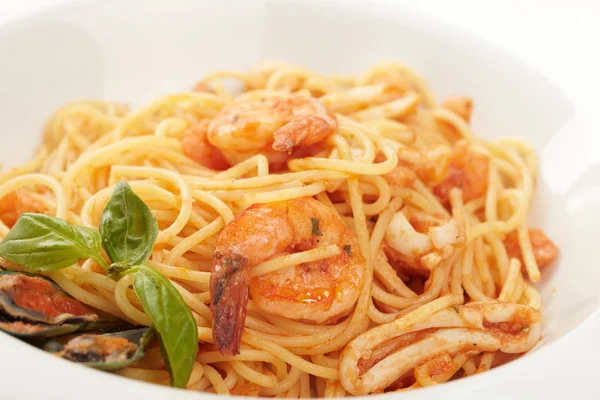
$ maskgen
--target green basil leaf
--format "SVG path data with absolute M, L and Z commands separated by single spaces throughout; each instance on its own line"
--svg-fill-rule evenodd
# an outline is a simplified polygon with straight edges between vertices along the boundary
M 101 234 L 104 248 L 112 262 L 128 263 L 132 265 L 140 265 L 145 263 L 151 254 L 158 232 L 158 223 L 143 200 L 135 194 L 127 182 L 121 180 L 116 186 L 101 216 L 99 229 Z
M 107 266 L 101 255 L 101 238 L 99 232 L 89 228 L 72 226 L 62 219 L 42 214 L 26 213 L 20 216 L 18 220 L 0 244 L 0 256 L 31 270 L 42 271 L 57 270 L 71 265 L 84 258 L 95 258 L 101 265 Z
M 133 268 L 136 272 L 134 280 L 134 291 L 141 301 L 144 310 L 151 319 L 158 336 L 162 353 L 166 366 L 171 378 L 171 386 L 184 388 L 190 377 L 198 348 L 198 333 L 196 324 L 191 311 L 180 294 L 167 278 L 158 272 L 146 266 L 138 266 Z

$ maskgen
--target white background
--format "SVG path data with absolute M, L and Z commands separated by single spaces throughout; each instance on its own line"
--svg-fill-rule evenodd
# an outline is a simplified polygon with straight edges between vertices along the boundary
M 598 116 L 598 108 L 600 84 L 600 7 L 595 0 L 525 0 L 495 1 L 461 0 L 443 1 L 439 0 L 415 1 L 399 0 L 398 5 L 408 10 L 450 23 L 460 29 L 488 40 L 506 49 L 541 72 L 561 87 L 578 106 L 590 110 L 595 120 Z M 600 315 L 555 344 L 563 349 L 557 352 L 543 352 L 538 355 L 539 366 L 545 372 L 532 375 L 516 377 L 499 392 L 489 393 L 489 398 L 567 398 L 600 399 L 600 365 L 595 361 L 600 359 Z M 0 23 L 39 9 L 49 7 L 65 0 L 0 0 Z M 600 132 L 596 132 L 598 141 L 589 145 L 600 144 Z M 0 398 L 2 398 L 2 387 L 0 383 Z M 593 265 L 598 260 L 589 260 Z M 11 378 L 4 376 L 0 381 Z M 560 268 L 569 268 L 567 264 Z

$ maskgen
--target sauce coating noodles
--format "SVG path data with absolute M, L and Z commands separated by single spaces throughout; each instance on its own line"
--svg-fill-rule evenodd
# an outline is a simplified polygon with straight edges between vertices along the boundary
M 276 397 L 343 397 L 424 387 L 486 371 L 512 355 L 529 351 L 540 339 L 541 297 L 532 284 L 540 279 L 540 268 L 556 257 L 557 249 L 541 230 L 529 230 L 526 220 L 536 181 L 537 154 L 525 143 L 514 138 L 490 142 L 476 137 L 469 124 L 474 102 L 465 97 L 452 97 L 439 105 L 422 77 L 400 64 L 378 64 L 357 77 L 328 76 L 284 63 L 272 62 L 260 64 L 246 73 L 222 71 L 205 76 L 192 91 L 163 96 L 132 112 L 122 104 L 100 101 L 83 101 L 65 105 L 48 121 L 38 154 L 27 164 L 0 173 L 0 236 L 5 236 L 21 213 L 31 211 L 57 216 L 75 225 L 95 227 L 115 184 L 124 178 L 149 207 L 161 228 L 148 265 L 169 278 L 190 308 L 198 326 L 199 351 L 186 389 L 216 393 Z M 94 260 L 88 259 L 59 271 L 45 273 L 72 296 L 90 306 L 136 324 L 151 324 L 133 293 L 131 274 L 114 282 Z M 115 373 L 139 380 L 169 385 L 169 378 L 158 347 L 151 348 L 142 360 Z M 211 272 L 224 253 L 247 249 L 248 272 L 234 283 L 231 271 L 218 270 L 220 282 L 211 282 Z M 251 231 L 263 218 L 282 219 L 277 231 Z M 213 332 L 213 314 L 223 302 L 220 329 L 239 329 L 233 332 Z M 242 84 L 241 94 L 227 89 L 229 80 Z M 228 312 L 244 310 L 235 327 Z M 232 265 L 228 257 L 221 268 Z

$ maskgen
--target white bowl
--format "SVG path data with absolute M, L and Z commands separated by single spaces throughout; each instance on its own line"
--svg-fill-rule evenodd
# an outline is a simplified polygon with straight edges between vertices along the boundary
M 207 1 L 188 0 L 114 1 L 81 1 L 0 27 L 0 159 L 10 166 L 27 160 L 39 140 L 44 120 L 62 103 L 84 98 L 103 98 L 139 104 L 165 92 L 184 90 L 206 72 L 222 69 L 244 69 L 264 58 L 285 60 L 325 72 L 356 73 L 381 60 L 401 60 L 421 73 L 430 83 L 438 98 L 451 94 L 467 94 L 477 101 L 473 125 L 479 135 L 491 139 L 506 135 L 522 137 L 531 142 L 542 157 L 537 192 L 530 219 L 533 226 L 541 226 L 561 247 L 560 261 L 544 273 L 539 287 L 543 298 L 543 338 L 539 346 L 525 357 L 485 374 L 410 393 L 411 399 L 458 398 L 484 392 L 488 394 L 519 373 L 536 371 L 538 355 L 582 323 L 598 309 L 600 270 L 589 263 L 600 257 L 600 247 L 593 242 L 600 234 L 598 202 L 600 171 L 597 167 L 582 171 L 567 168 L 579 155 L 586 153 L 578 123 L 579 115 L 571 100 L 536 71 L 489 44 L 403 11 L 389 2 L 358 2 L 285 0 Z M 125 393 L 128 399 L 189 399 L 209 396 L 145 384 L 74 365 L 46 354 L 0 332 L 0 392 L 3 398 L 69 398 L 105 399 Z

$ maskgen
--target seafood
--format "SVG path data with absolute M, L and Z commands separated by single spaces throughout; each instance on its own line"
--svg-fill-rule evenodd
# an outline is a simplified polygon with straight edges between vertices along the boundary
M 130 325 L 117 320 L 104 320 L 77 300 L 70 297 L 56 284 L 43 276 L 28 273 L 9 271 L 0 271 L 0 329 L 14 336 L 31 338 L 38 337 L 50 337 L 54 338 L 43 345 L 45 349 L 72 361 L 82 362 L 91 367 L 103 369 L 118 369 L 130 364 L 142 357 L 146 348 L 154 336 L 153 330 L 149 328 L 132 329 L 103 335 L 84 333 L 72 338 L 64 345 L 58 341 L 57 337 L 87 330 L 124 329 Z
M 225 354 L 236 354 L 244 324 L 249 293 L 257 306 L 264 311 L 296 320 L 320 324 L 332 323 L 351 311 L 359 295 L 362 286 L 365 264 L 355 234 L 342 223 L 328 207 L 311 198 L 302 198 L 285 202 L 281 202 L 251 206 L 227 225 L 219 235 L 214 255 L 210 286 L 212 312 L 214 317 L 213 332 L 218 349 Z M 342 250 L 339 255 L 300 265 L 284 268 L 255 277 L 251 276 L 252 267 L 279 256 L 334 244 Z
M 285 163 L 291 154 L 300 149 L 306 149 L 323 141 L 337 129 L 337 120 L 317 99 L 297 94 L 290 94 L 285 96 L 274 97 L 258 100 L 244 100 L 224 107 L 208 123 L 206 135 L 202 129 L 191 130 L 185 135 L 183 143 L 184 151 L 187 155 L 196 160 L 206 157 L 213 161 L 206 161 L 210 164 L 214 163 L 215 154 L 221 153 L 228 165 L 234 165 L 256 154 L 264 154 L 272 165 Z M 215 148 L 217 152 L 205 149 L 206 145 Z
M 152 328 L 145 327 L 106 334 L 83 334 L 71 339 L 64 345 L 56 341 L 49 342 L 44 345 L 44 349 L 70 361 L 81 363 L 94 368 L 105 370 L 112 370 L 126 367 L 143 357 L 145 351 L 154 337 L 154 332 Z
M 444 146 L 438 146 L 424 151 L 420 151 L 406 147 L 399 149 L 399 162 L 397 167 L 391 172 L 385 175 L 384 177 L 392 187 L 412 187 L 414 183 L 417 179 L 428 185 L 438 184 L 445 176 L 450 162 L 450 151 Z
M 193 123 L 191 127 L 185 132 L 182 140 L 182 144 L 185 155 L 203 166 L 216 170 L 226 170 L 229 166 L 220 150 L 210 144 L 207 137 L 207 133 L 210 122 L 207 118 L 199 122 Z
M 549 264 L 558 254 L 559 250 L 552 240 L 540 229 L 529 229 L 529 237 L 531 242 L 533 253 L 537 264 L 540 268 Z M 517 232 L 513 231 L 507 235 L 504 242 L 509 257 L 519 258 L 523 266 L 524 263 L 520 246 Z
M 488 184 L 489 156 L 475 151 L 469 148 L 467 144 L 463 142 L 457 142 L 452 151 L 449 165 L 445 176 L 439 184 L 433 188 L 433 192 L 439 199 L 442 204 L 449 206 L 449 193 L 451 189 L 458 188 L 462 190 L 463 201 L 466 203 L 471 200 L 484 195 L 487 190 Z
M 360 395 L 381 392 L 412 369 L 423 367 L 427 363 L 444 356 L 464 354 L 474 355 L 482 352 L 499 351 L 506 353 L 520 353 L 528 351 L 539 341 L 541 315 L 539 311 L 524 305 L 492 301 L 490 302 L 477 302 L 445 308 L 419 320 L 417 316 L 418 309 L 391 322 L 365 332 L 350 342 L 343 352 L 339 364 L 340 380 L 343 387 L 353 395 Z M 441 381 L 449 379 L 458 369 L 451 363 L 438 363 L 441 368 L 437 368 L 434 375 L 447 375 Z
M 444 259 L 450 256 L 455 248 L 463 246 L 465 242 L 464 225 L 460 214 L 446 221 L 432 225 L 429 221 L 420 221 L 415 218 L 408 219 L 409 209 L 404 209 L 395 213 L 385 233 L 385 246 L 386 253 L 392 260 L 399 261 L 411 267 L 417 272 L 421 272 L 425 275 L 434 268 Z M 414 228 L 425 228 L 424 233 Z
M 81 330 L 88 324 L 99 320 L 99 316 L 80 302 L 67 295 L 58 285 L 43 276 L 27 273 L 8 271 L 0 271 L 0 329 L 15 336 L 28 337 L 26 336 L 45 337 L 56 336 Z
M 0 218 L 8 227 L 12 227 L 18 220 L 19 216 L 27 212 L 38 212 L 43 213 L 47 211 L 45 205 L 38 200 L 36 200 L 26 189 L 17 189 L 16 191 L 12 192 L 0 199 Z

